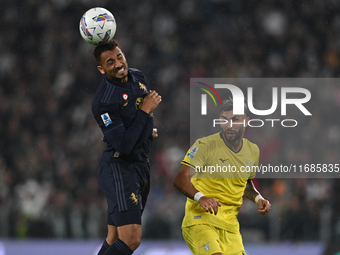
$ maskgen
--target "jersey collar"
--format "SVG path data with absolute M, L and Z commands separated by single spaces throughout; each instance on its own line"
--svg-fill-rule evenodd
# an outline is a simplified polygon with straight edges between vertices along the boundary
M 221 130 L 220 135 L 220 137 L 224 143 L 233 153 L 237 154 L 238 153 L 242 150 L 243 146 L 243 138 L 242 140 L 242 144 L 240 148 L 237 152 L 233 151 L 227 144 L 223 138 L 223 134 Z
M 129 69 L 128 71 L 128 82 L 124 83 L 110 79 L 105 75 L 104 76 L 105 81 L 110 84 L 120 88 L 122 89 L 129 90 L 131 85 L 131 82 L 135 82 L 135 80 L 133 76 L 131 74 Z

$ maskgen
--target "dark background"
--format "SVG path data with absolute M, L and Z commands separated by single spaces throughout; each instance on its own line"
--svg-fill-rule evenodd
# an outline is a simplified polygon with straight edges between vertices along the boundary
M 89 1 L 43 0 L 0 0 L 0 186 L 0 238 L 42 237 L 59 238 L 104 238 L 106 231 L 106 201 L 97 184 L 96 171 L 104 145 L 101 140 L 101 132 L 92 116 L 90 106 L 93 95 L 102 78 L 98 71 L 92 52 L 95 47 L 84 42 L 79 33 L 78 24 L 83 13 L 94 6 Z M 152 174 L 152 188 L 143 220 L 143 238 L 181 239 L 180 225 L 184 212 L 185 199 L 171 184 L 189 145 L 189 92 L 190 78 L 197 77 L 277 77 L 338 77 L 340 65 L 340 2 L 334 0 L 274 1 L 265 0 L 213 1 L 176 0 L 168 1 L 110 1 L 102 0 L 95 3 L 113 12 L 117 22 L 116 38 L 124 51 L 130 67 L 136 67 L 144 72 L 148 81 L 148 88 L 157 90 L 164 100 L 154 112 L 159 135 L 155 142 L 151 156 Z M 241 229 L 245 242 L 271 241 L 309 241 L 336 242 L 340 239 L 339 202 L 339 179 L 257 179 L 256 184 L 261 193 L 272 202 L 273 210 L 266 218 L 258 215 L 253 204 L 245 200 L 239 216 Z M 339 163 L 339 127 L 340 85 L 320 86 L 311 91 L 315 103 L 309 123 L 296 130 L 289 140 L 282 140 L 282 132 L 255 132 L 250 128 L 245 136 L 260 146 L 262 163 L 284 164 L 288 162 L 309 163 L 315 154 L 328 163 Z M 302 142 L 297 142 L 296 137 L 302 137 Z

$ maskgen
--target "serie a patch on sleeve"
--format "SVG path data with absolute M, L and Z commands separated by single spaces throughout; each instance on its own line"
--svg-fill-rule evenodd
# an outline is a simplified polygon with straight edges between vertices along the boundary
M 105 126 L 107 127 L 109 125 L 113 123 L 108 113 L 105 113 L 101 115 L 101 117 Z
M 199 148 L 195 146 L 187 155 L 188 156 L 191 158 L 195 158 L 194 157 Z

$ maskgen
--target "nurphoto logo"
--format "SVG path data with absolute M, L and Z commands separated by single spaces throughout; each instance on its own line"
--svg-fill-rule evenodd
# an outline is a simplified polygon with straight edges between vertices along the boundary
M 311 97 L 310 91 L 304 88 L 298 87 L 280 87 L 280 102 L 281 116 L 287 116 L 287 105 L 294 105 L 306 116 L 313 116 L 304 105 L 306 103 L 310 101 Z M 228 89 L 232 95 L 233 101 L 233 113 L 236 115 L 244 115 L 244 108 L 245 98 L 241 89 L 234 85 L 230 84 L 214 84 L 214 87 L 204 83 L 197 82 L 211 89 L 218 99 L 222 106 L 222 102 L 220 97 L 215 89 Z M 278 93 L 278 88 L 273 86 L 271 97 L 272 104 L 269 109 L 261 110 L 255 108 L 253 102 L 253 87 L 247 87 L 247 105 L 250 112 L 258 116 L 266 116 L 272 114 L 277 110 L 279 98 Z M 247 123 L 251 127 L 262 127 L 266 122 L 271 124 L 273 128 L 276 122 L 280 122 L 282 127 L 295 127 L 299 123 L 294 119 L 252 119 Z M 217 105 L 214 95 L 206 89 L 197 87 L 207 93 L 201 95 L 201 115 L 207 115 L 207 95 L 208 94 L 213 100 L 216 107 Z M 229 123 L 227 119 L 213 119 L 213 126 Z M 302 98 L 288 98 L 288 95 L 292 93 L 304 95 Z M 233 124 L 231 119 L 231 126 L 234 124 L 241 124 L 246 125 L 245 121 L 240 123 L 235 121 Z

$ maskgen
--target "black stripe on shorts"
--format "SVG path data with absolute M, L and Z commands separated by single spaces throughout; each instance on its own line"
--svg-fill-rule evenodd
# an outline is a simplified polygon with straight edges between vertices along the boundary
M 125 199 L 124 189 L 124 185 L 120 169 L 119 163 L 112 163 L 111 166 L 112 166 L 112 170 L 115 181 L 116 192 L 117 196 L 118 208 L 119 212 L 125 211 L 128 209 L 127 206 Z

